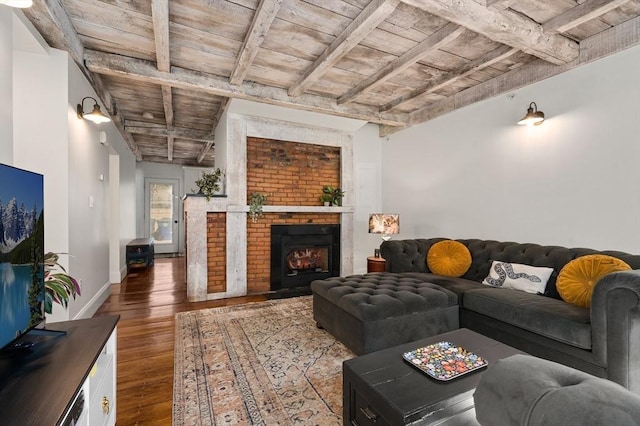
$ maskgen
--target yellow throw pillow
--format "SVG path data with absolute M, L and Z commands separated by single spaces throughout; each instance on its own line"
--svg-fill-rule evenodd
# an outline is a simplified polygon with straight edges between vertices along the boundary
M 593 254 L 579 257 L 566 264 L 561 270 L 556 281 L 556 287 L 559 294 L 565 302 L 571 303 L 583 307 L 590 307 L 592 295 L 595 285 L 601 278 L 610 273 L 620 271 L 630 270 L 631 268 L 627 263 L 617 258 L 606 255 Z
M 457 241 L 451 240 L 443 240 L 432 245 L 427 254 L 427 264 L 430 270 L 435 274 L 452 277 L 460 277 L 466 273 L 472 262 L 471 253 L 465 245 Z

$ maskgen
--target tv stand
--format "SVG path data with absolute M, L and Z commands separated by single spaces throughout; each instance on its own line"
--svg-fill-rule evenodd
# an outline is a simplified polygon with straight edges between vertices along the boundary
M 118 316 L 106 316 L 94 318 L 54 323 L 55 331 L 36 329 L 24 334 L 17 342 L 31 342 L 35 345 L 23 351 L 0 358 L 0 423 L 8 425 L 82 425 L 101 426 L 114 425 L 116 420 L 116 341 Z

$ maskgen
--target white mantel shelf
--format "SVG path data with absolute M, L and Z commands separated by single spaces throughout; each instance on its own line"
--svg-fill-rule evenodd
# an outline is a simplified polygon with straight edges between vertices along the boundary
M 354 213 L 354 207 L 346 206 L 331 206 L 327 207 L 323 206 L 285 206 L 263 205 L 263 213 L 281 213 L 285 212 L 306 213 Z M 249 206 L 237 205 L 229 205 L 226 211 L 233 212 L 249 212 Z

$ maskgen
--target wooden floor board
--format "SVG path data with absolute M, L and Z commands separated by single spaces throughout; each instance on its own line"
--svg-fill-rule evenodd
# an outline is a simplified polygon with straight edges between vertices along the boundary
M 186 297 L 185 264 L 184 257 L 172 258 L 155 259 L 155 265 L 147 270 L 136 270 L 125 278 L 121 284 L 112 284 L 110 296 L 97 312 L 95 316 L 119 314 L 121 319 L 118 324 L 117 393 L 117 426 L 171 425 L 172 419 L 175 313 L 266 300 L 266 295 L 257 295 L 203 302 L 188 302 Z

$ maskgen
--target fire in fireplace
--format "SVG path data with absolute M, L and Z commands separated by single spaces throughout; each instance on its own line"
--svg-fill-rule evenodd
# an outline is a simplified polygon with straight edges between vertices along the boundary
M 302 225 L 271 225 L 271 290 L 277 290 L 305 286 L 314 280 L 327 278 L 333 276 L 338 276 L 340 271 L 340 225 L 334 224 L 329 225 L 319 224 L 306 224 Z

